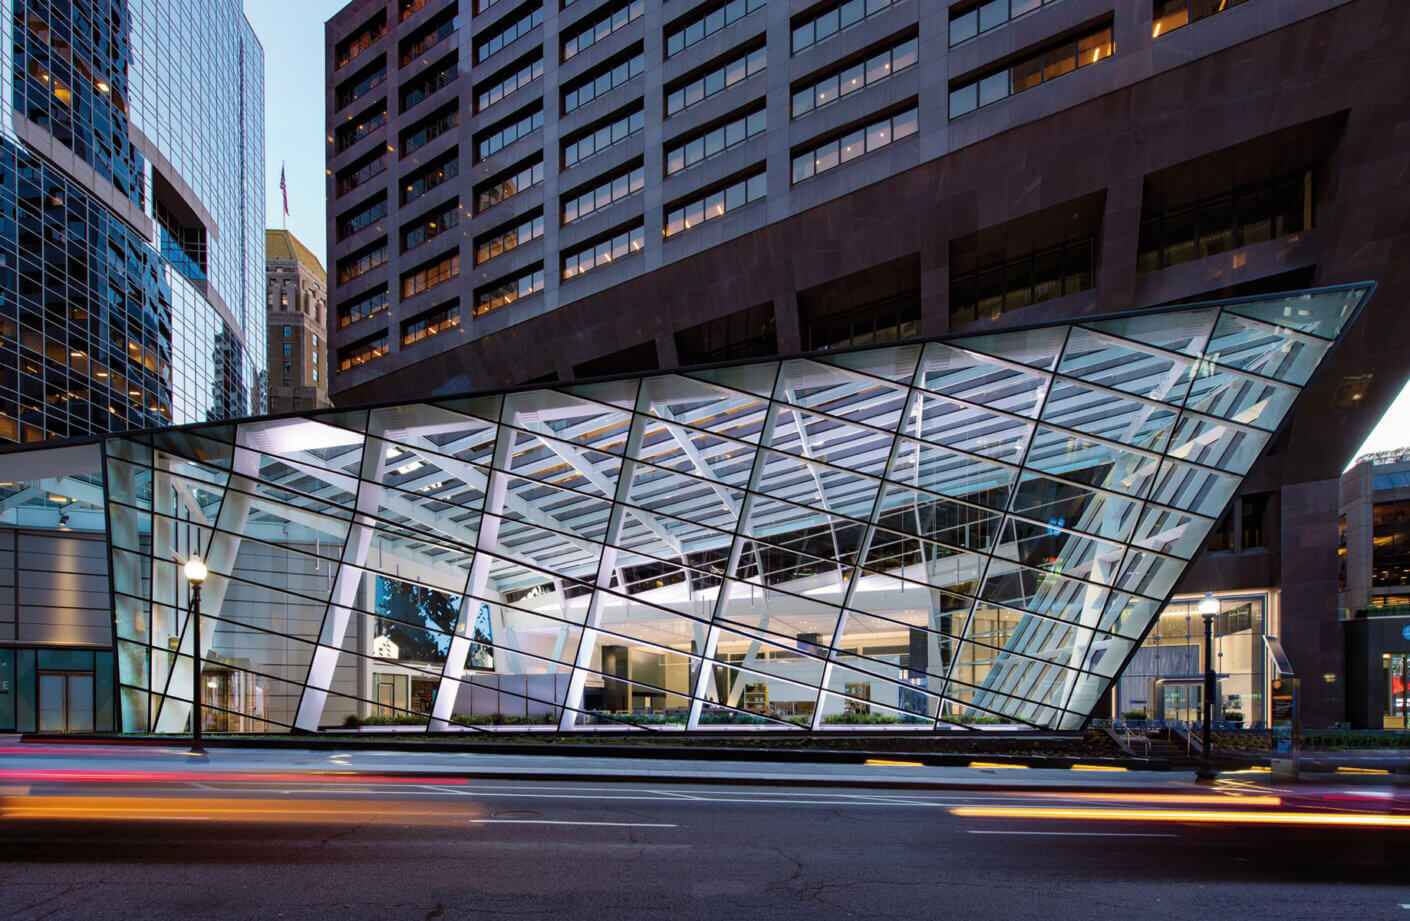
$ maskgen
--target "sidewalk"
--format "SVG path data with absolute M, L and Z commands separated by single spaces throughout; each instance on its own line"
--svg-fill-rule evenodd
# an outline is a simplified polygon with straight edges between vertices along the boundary
M 129 747 L 71 744 L 6 744 L 0 739 L 0 782 L 41 770 L 48 779 L 133 780 L 175 775 L 196 781 L 205 774 L 225 781 L 295 775 L 324 779 L 361 775 L 429 782 L 437 778 L 517 779 L 562 782 L 626 782 L 648 784 L 722 784 L 972 790 L 1038 789 L 1056 792 L 1082 790 L 1169 792 L 1194 788 L 1193 773 L 1140 771 L 1031 768 L 979 761 L 970 766 L 933 766 L 879 759 L 863 764 L 844 764 L 610 757 L 399 751 L 212 748 L 205 759 L 189 755 L 184 747 Z

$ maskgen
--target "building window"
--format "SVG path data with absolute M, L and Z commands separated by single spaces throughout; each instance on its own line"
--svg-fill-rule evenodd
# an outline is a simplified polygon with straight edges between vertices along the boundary
M 562 161 L 565 169 L 644 129 L 644 111 L 639 107 L 634 111 L 624 114 L 615 114 L 574 135 L 564 144 Z
M 475 188 L 476 212 L 481 213 L 542 182 L 544 177 L 544 166 L 541 157 L 529 165 L 514 168 L 512 172 L 499 176 Z
M 404 22 L 421 9 L 430 1 L 428 0 L 401 0 L 400 7 L 400 20 Z
M 1214 255 L 1229 250 L 1299 233 L 1313 226 L 1313 170 L 1303 169 L 1239 187 L 1232 192 L 1206 197 L 1190 204 L 1171 207 L 1162 196 L 1148 194 L 1144 202 L 1138 253 L 1138 272 L 1150 272 Z
M 476 146 L 478 158 L 482 160 L 492 155 L 512 143 L 543 127 L 543 113 L 541 104 L 536 104 L 532 110 L 524 110 L 497 124 L 487 131 L 476 135 Z
M 697 134 L 684 142 L 668 148 L 665 156 L 667 176 L 681 171 L 733 147 L 767 130 L 767 120 L 766 109 L 761 106 L 749 112 Z
M 312 381 L 317 382 L 319 378 L 319 372 L 317 367 L 311 369 Z
M 453 52 L 435 66 L 424 71 L 411 82 L 403 85 L 400 91 L 400 110 L 406 112 L 439 90 L 454 83 L 459 76 L 458 53 Z
M 340 154 L 349 149 L 387 123 L 386 99 L 382 99 L 371 107 L 337 128 L 335 135 L 337 150 Z
M 283 373 L 286 377 L 292 374 L 292 361 L 284 361 L 282 364 L 282 369 Z M 284 385 L 288 385 L 288 381 L 286 380 Z
M 729 185 L 697 196 L 666 210 L 665 235 L 669 237 L 698 226 L 754 201 L 764 198 L 767 193 L 766 174 L 762 166 L 757 171 L 747 177 L 732 181 Z
M 792 116 L 796 117 L 813 110 L 830 104 L 845 96 L 884 79 L 915 64 L 918 59 L 918 40 L 915 36 L 874 53 L 843 68 L 831 72 L 822 78 L 792 91 Z
M 987 0 L 977 3 L 960 5 L 950 10 L 949 35 L 949 45 L 953 46 L 1002 25 L 1010 20 L 1034 11 L 1046 4 L 1057 2 L 1057 0 Z
M 792 52 L 796 53 L 842 30 L 860 22 L 865 18 L 888 9 L 896 0 L 846 0 L 830 4 L 821 12 L 810 14 L 804 20 L 794 22 L 792 32 Z
M 766 0 L 729 0 L 711 5 L 704 12 L 690 11 L 690 20 L 667 27 L 666 54 L 669 58 L 744 17 L 749 13 L 764 7 Z
M 644 68 L 644 58 L 639 45 L 630 51 L 626 59 L 608 63 L 570 84 L 562 91 L 562 112 L 567 114 L 581 107 L 641 74 Z
M 291 337 L 292 329 L 291 325 L 282 325 L 282 338 L 287 339 Z
M 746 359 L 776 355 L 778 351 L 775 316 L 772 302 L 762 304 L 678 331 L 674 335 L 680 364 L 687 365 Z
M 460 216 L 458 198 L 449 201 L 402 230 L 401 247 L 404 253 L 435 238 L 458 225 Z
M 408 204 L 450 179 L 458 176 L 458 148 L 453 148 L 425 167 L 409 175 L 404 181 L 401 199 L 403 205 Z
M 895 114 L 878 120 L 823 143 L 793 154 L 793 182 L 797 183 L 850 161 L 915 133 L 918 128 L 917 109 L 913 106 Z
M 618 231 L 607 237 L 573 251 L 564 257 L 562 275 L 563 279 L 569 279 L 642 250 L 644 246 L 644 227 L 639 222 L 636 226 Z
M 541 237 L 544 232 L 544 218 L 540 213 L 507 228 L 500 228 L 481 238 L 477 241 L 475 249 L 475 264 L 478 265 Z
M 544 67 L 542 54 L 536 54 L 531 60 L 514 64 L 507 70 L 495 75 L 476 89 L 476 111 L 481 112 L 534 81 L 542 76 Z
M 1268 547 L 1266 520 L 1272 494 L 1267 492 L 1242 495 L 1239 501 L 1241 550 Z
M 952 325 L 972 322 L 979 319 L 995 319 L 1007 311 L 1093 288 L 1094 240 L 1087 238 L 988 263 L 971 270 L 952 275 L 950 286 L 950 313 Z
M 800 302 L 800 323 L 804 350 L 816 350 L 846 347 L 914 338 L 920 334 L 920 298 L 917 290 L 858 304 L 819 305 L 815 307 Z
M 337 223 L 339 241 L 349 237 L 374 224 L 386 215 L 387 209 L 385 194 L 381 194 L 377 198 L 360 203 L 339 216 Z
M 292 356 L 292 347 L 291 343 L 285 342 L 282 347 L 282 355 L 287 358 Z
M 402 133 L 400 141 L 401 157 L 405 157 L 429 143 L 436 138 L 448 132 L 459 123 L 458 100 L 453 100 L 422 121 Z
M 460 322 L 459 304 L 457 299 L 432 308 L 403 323 L 401 344 L 404 348 L 417 342 L 458 326 Z
M 1396 588 L 1410 585 L 1410 500 L 1375 502 L 1372 508 L 1372 538 L 1371 583 L 1373 588 Z
M 385 56 L 340 84 L 336 92 L 337 108 L 340 110 L 352 104 L 385 81 L 387 74 L 387 68 Z
M 334 53 L 337 69 L 345 66 L 369 48 L 386 32 L 386 18 L 384 12 L 380 12 L 347 38 L 336 44 Z
M 376 151 L 344 169 L 339 171 L 336 184 L 338 196 L 345 195 L 368 182 L 386 169 L 388 161 L 387 153 L 384 149 Z
M 759 46 L 733 58 L 723 65 L 711 67 L 702 73 L 698 73 L 668 91 L 666 97 L 666 115 L 673 115 L 714 95 L 764 69 L 767 59 L 766 47 Z
M 454 33 L 458 27 L 457 4 L 452 4 L 449 8 L 443 11 L 400 43 L 400 66 L 404 68 Z
M 574 33 L 564 41 L 562 48 L 562 61 L 567 60 L 642 16 L 644 12 L 644 0 L 630 0 L 605 13 L 595 21 L 583 28 L 572 26 Z
M 389 305 L 389 297 L 387 287 L 383 285 L 352 302 L 342 305 L 338 309 L 338 327 L 343 328 L 351 324 L 374 316 L 388 309 Z
M 1107 24 L 1101 27 L 1030 54 L 1002 69 L 952 87 L 949 99 L 949 117 L 953 119 L 1017 93 L 1033 88 L 1108 57 L 1113 53 L 1111 25 Z
M 644 166 L 638 165 L 605 179 L 585 191 L 564 197 L 562 208 L 562 223 L 567 224 L 596 212 L 644 188 Z
M 389 349 L 388 335 L 385 330 L 339 349 L 339 371 L 346 371 L 379 358 L 388 353 Z
M 338 261 L 337 277 L 340 283 L 345 283 L 357 278 L 387 262 L 388 250 L 386 239 L 382 238 L 374 244 Z
M 293 396 L 292 399 L 292 408 L 296 410 L 301 408 L 302 404 L 302 398 L 299 396 Z
M 500 26 L 500 22 L 489 28 L 495 30 L 486 38 L 475 45 L 476 64 L 483 62 L 491 56 L 542 24 L 543 20 L 543 9 L 540 5 L 524 15 L 512 14 L 507 25 Z
M 543 268 L 539 265 L 516 277 L 498 280 L 476 291 L 475 316 L 480 316 L 490 311 L 541 291 L 544 287 L 545 279 Z
M 402 275 L 401 295 L 402 300 L 406 300 L 452 279 L 459 276 L 459 253 L 457 251 Z
M 1246 0 L 1153 0 L 1153 38 L 1157 38 L 1183 26 L 1223 11 L 1246 2 Z

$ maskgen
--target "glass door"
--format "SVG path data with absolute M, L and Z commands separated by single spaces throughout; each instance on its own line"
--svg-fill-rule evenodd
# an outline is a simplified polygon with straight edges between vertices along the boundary
M 88 732 L 94 729 L 94 681 L 92 673 L 65 673 L 43 672 L 39 676 L 39 709 L 38 727 L 41 732 Z

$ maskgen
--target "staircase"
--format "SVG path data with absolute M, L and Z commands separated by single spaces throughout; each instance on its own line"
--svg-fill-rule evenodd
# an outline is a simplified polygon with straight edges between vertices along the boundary
M 1168 730 L 1150 739 L 1150 757 L 1154 760 L 1161 760 L 1168 761 L 1174 769 L 1191 768 L 1196 766 L 1199 758 L 1191 752 L 1188 752 L 1183 740 L 1173 741 Z

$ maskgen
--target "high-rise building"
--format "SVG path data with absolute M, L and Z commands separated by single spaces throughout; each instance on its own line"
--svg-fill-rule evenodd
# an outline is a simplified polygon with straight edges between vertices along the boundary
M 1346 634 L 1347 694 L 1347 720 L 1354 729 L 1410 728 L 1410 596 L 1410 449 L 1363 456 L 1341 479 L 1338 556 L 1340 601 Z
M 0 208 L 3 212 L 0 325 L 0 441 L 28 441 L 249 414 L 263 408 L 263 52 L 236 0 L 79 0 L 63 3 L 42 1 L 17 5 L 0 66 L 10 104 L 0 108 Z
M 1406 186 L 1410 157 L 1396 132 L 1410 114 L 1402 88 L 1410 73 L 1410 9 L 1395 0 L 1047 0 L 934 3 L 905 0 L 659 2 L 655 0 L 353 0 L 327 24 L 328 190 L 333 400 L 350 403 L 642 370 L 1064 319 L 1206 298 L 1375 279 L 1382 290 L 1258 465 L 1177 591 L 1183 601 L 1214 591 L 1249 636 L 1239 698 L 1224 709 L 1261 720 L 1277 655 L 1260 637 L 1277 634 L 1302 685 L 1307 726 L 1343 720 L 1342 633 L 1335 623 L 1337 477 L 1402 383 L 1410 358 L 1396 324 L 1410 292 Z M 1118 706 L 1176 713 L 1198 694 L 1199 676 L 1162 671 Z M 1151 634 L 1185 641 L 1185 607 Z
M 3 6 L 0 84 L 7 102 L 0 110 L 0 443 L 63 439 L 166 424 L 219 420 L 261 411 L 265 404 L 263 51 L 236 0 L 28 0 Z M 10 587 L 0 605 L 0 729 L 102 730 L 113 726 L 113 633 L 101 499 L 92 479 L 63 484 L 53 467 L 30 488 L 0 501 L 0 583 Z
M 328 407 L 328 395 L 326 318 L 327 278 L 321 262 L 288 230 L 266 230 L 269 389 L 268 406 L 270 413 Z

